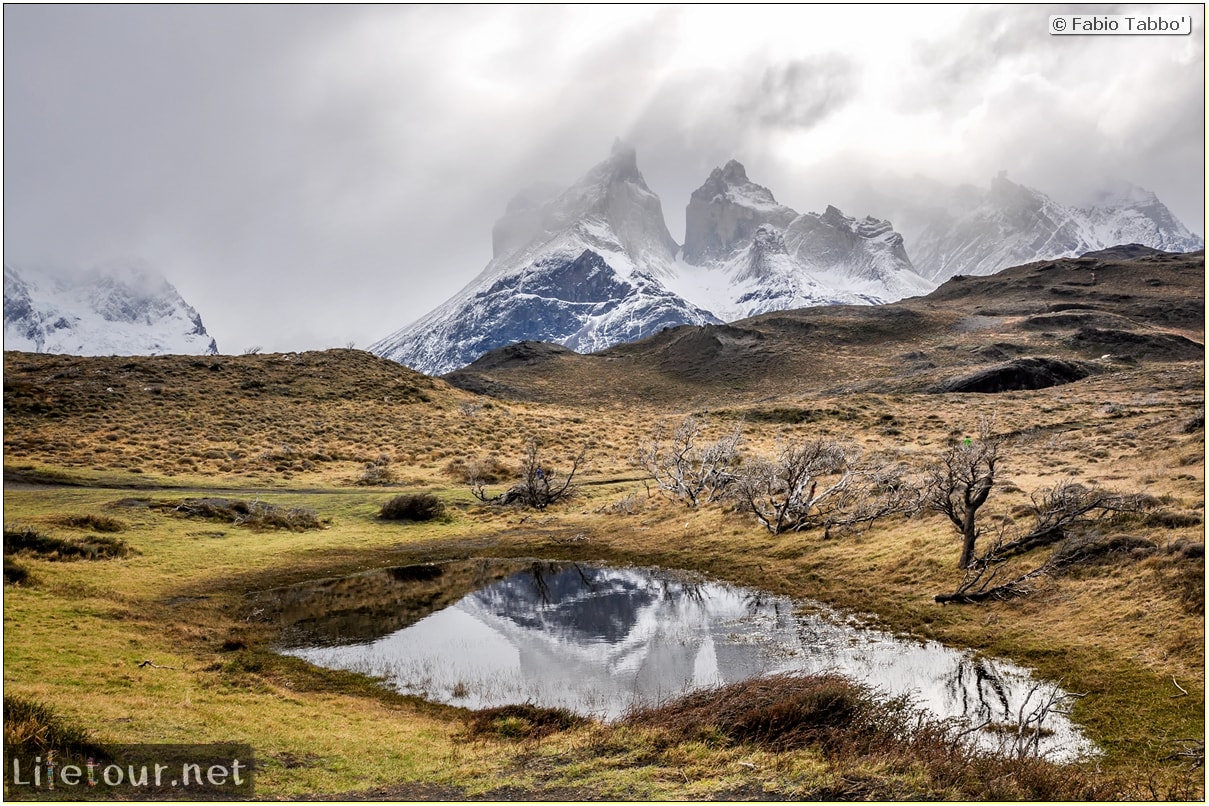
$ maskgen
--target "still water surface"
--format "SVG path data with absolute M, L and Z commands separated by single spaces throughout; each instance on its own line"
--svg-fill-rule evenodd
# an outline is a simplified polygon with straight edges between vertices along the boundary
M 774 672 L 838 672 L 893 695 L 910 694 L 917 704 L 942 718 L 959 718 L 970 725 L 1015 725 L 1045 702 L 1062 699 L 1061 690 L 1017 665 L 869 629 L 820 606 L 664 570 L 602 567 L 567 563 L 475 562 L 393 569 L 267 593 L 284 631 L 281 651 L 324 667 L 343 669 L 379 677 L 401 692 L 472 708 L 528 702 L 610 719 L 637 705 L 656 703 L 695 689 L 716 686 Z M 1049 712 L 1040 749 L 1056 761 L 1096 752 L 1094 747 L 1063 714 Z M 1004 731 L 979 731 L 980 741 L 989 746 L 1003 741 Z

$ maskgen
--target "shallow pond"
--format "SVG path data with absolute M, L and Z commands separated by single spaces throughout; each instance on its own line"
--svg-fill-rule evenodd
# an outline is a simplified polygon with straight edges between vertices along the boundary
M 987 727 L 974 734 L 988 747 L 1016 740 L 1020 733 L 1006 731 L 1044 710 L 1043 730 L 1031 733 L 1047 756 L 1061 761 L 1096 751 L 1060 711 L 1066 697 L 1054 684 L 1035 679 L 1027 669 L 942 646 L 867 629 L 819 605 L 709 581 L 682 572 L 512 560 L 462 562 L 388 569 L 264 592 L 258 611 L 281 626 L 280 651 L 325 667 L 354 671 L 381 678 L 401 692 L 472 708 L 528 702 L 610 719 L 637 705 L 657 703 L 695 689 L 720 685 L 767 673 L 836 671 L 893 695 L 908 694 L 931 713 Z

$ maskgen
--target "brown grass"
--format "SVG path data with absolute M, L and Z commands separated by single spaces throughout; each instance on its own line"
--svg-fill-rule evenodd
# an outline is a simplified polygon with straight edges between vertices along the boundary
M 131 552 L 130 546 L 120 539 L 99 535 L 77 539 L 65 539 L 39 533 L 33 528 L 4 529 L 4 553 L 34 556 L 40 559 L 55 561 L 92 560 L 105 560 L 117 557 L 127 557 Z
M 1115 786 L 1072 767 L 1053 764 L 1030 754 L 1000 755 L 977 749 L 956 727 L 926 716 L 905 698 L 884 699 L 865 686 L 838 675 L 779 674 L 690 694 L 662 705 L 631 713 L 622 724 L 660 731 L 676 741 L 755 745 L 778 753 L 817 747 L 839 767 L 839 774 L 875 762 L 879 767 L 916 768 L 926 777 L 923 790 L 944 797 L 978 800 L 1078 800 L 1102 797 Z M 901 794 L 876 789 L 863 794 L 881 798 Z M 838 793 L 811 791 L 805 795 L 814 799 Z

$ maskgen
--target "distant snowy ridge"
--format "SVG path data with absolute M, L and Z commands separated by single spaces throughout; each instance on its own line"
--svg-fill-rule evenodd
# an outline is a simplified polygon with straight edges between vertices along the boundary
M 217 354 L 217 344 L 206 331 L 200 316 L 163 276 L 139 262 L 105 266 L 76 274 L 37 272 L 4 264 L 4 349 L 90 356 L 101 355 Z
M 1076 256 L 1121 244 L 1135 243 L 1169 252 L 1187 252 L 1205 247 L 1203 239 L 1190 232 L 1151 192 L 1127 185 L 1103 193 L 1085 207 L 1066 206 L 1035 189 L 1012 182 L 1000 173 L 985 192 L 967 188 L 950 190 L 949 211 L 932 213 L 930 222 L 908 243 L 914 264 L 926 278 L 938 284 L 955 275 L 988 275 L 1009 267 L 1036 261 Z

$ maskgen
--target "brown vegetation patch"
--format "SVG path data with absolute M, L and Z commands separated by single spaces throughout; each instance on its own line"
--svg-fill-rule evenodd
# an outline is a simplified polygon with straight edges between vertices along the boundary
M 659 706 L 637 710 L 626 717 L 625 724 L 660 728 L 682 739 L 691 740 L 716 735 L 731 743 L 750 743 L 777 751 L 816 746 L 832 751 L 857 747 L 867 750 L 884 741 L 901 741 L 924 729 L 916 713 L 903 698 L 879 703 L 869 688 L 838 675 L 781 674 L 747 680 L 719 688 L 700 691 Z
M 87 514 L 70 514 L 55 517 L 51 520 L 55 524 L 72 528 L 89 529 L 100 532 L 111 533 L 122 532 L 127 528 L 127 524 L 118 519 L 103 515 Z
M 186 517 L 225 522 L 257 529 L 287 529 L 291 531 L 301 531 L 324 528 L 315 510 L 303 508 L 287 508 L 263 502 L 221 498 L 188 498 L 177 501 L 162 501 L 149 503 L 151 508 L 180 515 Z
M 467 719 L 467 732 L 469 736 L 508 739 L 538 739 L 587 724 L 591 721 L 565 708 L 544 708 L 529 703 L 496 707 L 472 712 Z
M 657 707 L 634 711 L 622 724 L 659 730 L 679 741 L 754 745 L 778 752 L 816 746 L 828 755 L 839 773 L 861 770 L 863 761 L 919 769 L 927 776 L 923 789 L 938 796 L 981 800 L 1094 799 L 1109 783 L 1092 779 L 1078 769 L 1054 764 L 1025 752 L 998 755 L 978 749 L 951 725 L 926 716 L 903 697 L 883 699 L 867 687 L 835 674 L 779 674 L 694 693 Z M 837 795 L 888 797 L 883 781 L 874 779 L 870 787 L 808 793 L 810 797 Z
M 42 534 L 31 528 L 4 529 L 4 554 L 31 554 L 40 558 L 54 561 L 89 560 L 102 560 L 128 556 L 132 550 L 123 540 L 107 536 L 95 535 L 78 539 L 66 539 Z

